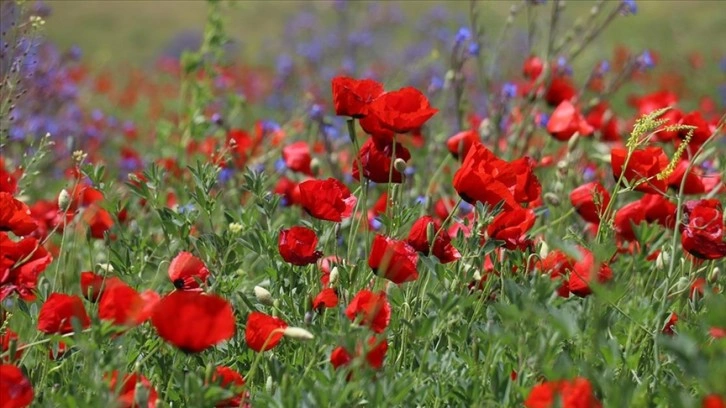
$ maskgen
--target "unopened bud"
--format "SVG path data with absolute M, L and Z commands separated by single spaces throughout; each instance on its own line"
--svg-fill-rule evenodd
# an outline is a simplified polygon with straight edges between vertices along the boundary
M 274 303 L 270 292 L 264 288 L 259 286 L 255 286 L 254 288 L 254 292 L 255 296 L 258 301 L 259 302 L 265 305 L 271 306 Z
M 663 269 L 667 263 L 668 265 L 670 261 L 670 257 L 667 251 L 661 251 L 656 258 L 655 264 L 657 269 Z
M 99 263 L 97 266 L 100 270 L 105 272 L 107 273 L 111 273 L 115 270 L 111 263 Z
M 282 334 L 287 337 L 299 340 L 310 340 L 314 338 L 314 335 L 308 331 L 302 328 L 296 327 L 287 327 Z
M 313 158 L 310 163 L 311 173 L 312 171 L 313 175 L 318 175 L 320 170 L 320 162 L 317 158 Z
M 540 249 L 538 254 L 542 259 L 546 258 L 549 253 L 549 248 L 548 244 L 544 241 L 542 241 L 541 244 Z
M 708 276 L 708 281 L 710 282 L 714 282 L 719 278 L 720 268 L 718 267 L 714 267 L 710 274 Z
M 329 276 L 329 282 L 330 286 L 335 286 L 337 283 L 339 279 L 339 271 L 336 265 L 331 270 Z
M 65 211 L 68 209 L 71 203 L 71 199 L 70 195 L 66 189 L 62 189 L 60 193 L 59 192 L 58 200 L 57 202 L 60 210 Z
M 557 194 L 562 192 L 564 187 L 564 185 L 561 181 L 557 180 L 553 185 L 553 192 Z
M 561 201 L 559 197 L 555 194 L 551 192 L 547 192 L 544 196 L 545 201 L 549 204 L 556 207 L 560 205 Z
M 406 169 L 406 161 L 400 158 L 396 158 L 394 161 L 394 169 L 400 173 L 404 173 Z
M 271 376 L 268 376 L 266 380 L 265 387 L 265 389 L 267 393 L 271 393 L 272 391 L 273 384 L 273 380 Z
M 691 285 L 691 281 L 688 277 L 682 276 L 684 277 L 679 278 L 677 282 L 672 286 L 670 292 L 680 293 L 685 291 L 689 289 Z

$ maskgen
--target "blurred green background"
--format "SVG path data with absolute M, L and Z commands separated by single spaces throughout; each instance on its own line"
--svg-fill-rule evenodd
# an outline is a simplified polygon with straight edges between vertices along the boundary
M 51 0 L 46 2 L 53 9 L 46 25 L 47 35 L 61 46 L 79 45 L 87 57 L 97 62 L 117 63 L 128 62 L 143 63 L 155 57 L 161 48 L 177 34 L 186 30 L 203 30 L 206 2 L 197 0 L 98 0 Z M 651 47 L 667 58 L 677 54 L 681 57 L 687 52 L 699 50 L 709 62 L 726 54 L 726 0 L 690 0 L 676 1 L 654 0 L 638 0 L 638 14 L 617 19 L 593 47 L 610 56 L 613 45 L 623 43 L 636 50 Z M 293 1 L 275 0 L 259 1 L 245 0 L 225 4 L 227 28 L 231 36 L 241 42 L 243 52 L 257 53 L 266 41 L 279 37 L 290 18 L 304 9 L 335 18 L 332 1 Z M 399 5 L 407 17 L 415 20 L 436 5 L 442 6 L 453 13 L 468 13 L 470 0 L 446 0 L 442 1 L 386 1 Z M 515 1 L 494 1 L 478 0 L 478 6 L 485 29 L 494 36 L 498 34 L 509 8 Z M 595 1 L 583 0 L 567 0 L 565 26 L 572 24 L 577 16 L 586 17 Z M 352 1 L 348 4 L 363 13 L 369 1 Z M 526 28 L 526 16 L 521 12 L 517 26 Z M 403 25 L 399 27 L 402 37 L 413 30 Z M 549 4 L 537 8 L 543 13 L 549 13 Z M 451 21 L 453 28 L 458 23 Z

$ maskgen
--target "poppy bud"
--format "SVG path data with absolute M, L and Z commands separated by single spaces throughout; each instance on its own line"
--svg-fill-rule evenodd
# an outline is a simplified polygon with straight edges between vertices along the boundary
M 336 265 L 331 270 L 329 276 L 329 283 L 331 287 L 336 285 L 339 279 L 339 271 Z
M 266 380 L 265 387 L 265 389 L 268 393 L 272 393 L 273 381 L 271 376 L 268 376 Z
M 286 327 L 283 333 L 284 336 L 287 337 L 299 340 L 312 340 L 314 337 L 314 335 L 308 331 L 302 328 L 294 327 Z
M 66 189 L 62 189 L 58 197 L 58 205 L 60 210 L 63 211 L 67 211 L 71 203 L 71 199 L 70 195 Z
M 254 289 L 254 293 L 257 300 L 261 303 L 265 305 L 272 306 L 273 302 L 272 296 L 270 292 L 264 288 L 259 286 L 255 286 Z
M 394 169 L 400 173 L 404 173 L 406 169 L 406 163 L 403 159 L 399 158 L 396 158 L 394 162 Z
M 114 272 L 114 268 L 112 264 L 108 263 L 101 263 L 97 264 L 97 266 L 100 270 L 108 273 L 112 273 Z
M 708 280 L 711 282 L 715 282 L 718 278 L 720 271 L 721 270 L 717 267 L 714 267 L 710 274 L 709 273 Z
M 689 289 L 691 285 L 691 281 L 688 277 L 682 276 L 684 277 L 679 278 L 677 282 L 670 288 L 669 292 L 681 293 Z
M 538 254 L 542 259 L 546 258 L 549 253 L 549 248 L 548 244 L 544 241 L 542 241 L 541 244 L 540 249 Z
M 311 158 L 310 164 L 311 174 L 312 172 L 313 176 L 317 176 L 319 174 L 320 170 L 320 162 L 317 158 L 313 158 L 312 160 Z
M 656 268 L 659 269 L 663 269 L 667 263 L 668 264 L 670 262 L 670 258 L 669 254 L 665 251 L 661 251 L 658 255 L 656 259 Z

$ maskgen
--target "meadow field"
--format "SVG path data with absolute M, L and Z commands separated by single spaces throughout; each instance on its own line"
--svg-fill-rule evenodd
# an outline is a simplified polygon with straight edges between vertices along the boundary
M 645 407 L 726 407 L 726 184 L 726 2 L 633 0 L 269 1 L 1 0 L 0 13 L 0 408 L 33 407 Z

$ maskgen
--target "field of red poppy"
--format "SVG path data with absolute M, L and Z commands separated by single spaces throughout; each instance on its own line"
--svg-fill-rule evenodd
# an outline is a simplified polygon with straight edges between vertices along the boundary
M 228 2 L 48 2 L 16 0 L 0 4 L 0 407 L 296 407 L 300 406 L 543 407 L 726 407 L 726 223 L 724 216 L 726 153 L 726 50 L 722 43 L 724 6 L 717 2 L 580 1 L 528 0 L 505 2 L 402 2 Z

